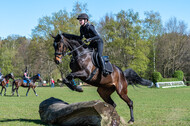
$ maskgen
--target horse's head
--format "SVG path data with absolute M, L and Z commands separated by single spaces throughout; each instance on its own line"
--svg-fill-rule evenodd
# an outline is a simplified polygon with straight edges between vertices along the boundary
M 38 73 L 36 76 L 37 76 L 37 80 L 38 79 L 42 82 L 44 80 L 40 77 L 42 76 Z
M 6 77 L 10 78 L 14 80 L 14 76 L 13 73 L 11 73 L 7 75 L 6 74 L 5 79 Z
M 61 63 L 63 55 L 65 54 L 68 48 L 67 44 L 68 46 L 68 43 L 64 40 L 64 36 L 62 34 L 58 34 L 55 38 L 53 35 L 51 35 L 54 39 L 54 43 L 53 44 L 55 51 L 55 59 L 54 59 L 56 64 L 57 64 Z

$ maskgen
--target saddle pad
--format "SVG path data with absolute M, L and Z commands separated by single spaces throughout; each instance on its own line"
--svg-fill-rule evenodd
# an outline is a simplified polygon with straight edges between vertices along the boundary
M 111 63 L 109 62 L 105 62 L 105 70 L 108 72 L 112 73 L 113 72 L 113 68 Z
M 23 80 L 24 83 L 27 83 L 27 80 Z

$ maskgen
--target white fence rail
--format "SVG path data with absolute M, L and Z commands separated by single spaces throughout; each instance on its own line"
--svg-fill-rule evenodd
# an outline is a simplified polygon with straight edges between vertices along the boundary
M 174 81 L 170 82 L 156 82 L 156 87 L 157 87 L 160 88 L 158 87 L 166 88 L 177 87 L 186 86 L 183 81 Z

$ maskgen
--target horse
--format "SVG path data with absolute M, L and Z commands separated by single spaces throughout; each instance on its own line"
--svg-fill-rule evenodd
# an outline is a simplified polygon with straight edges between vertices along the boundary
M 27 85 L 27 81 L 22 79 L 18 79 L 13 81 L 12 88 L 12 96 L 13 96 L 16 89 L 17 95 L 18 96 L 19 96 L 18 91 L 19 87 L 21 86 L 25 88 L 28 88 L 26 95 L 27 97 L 28 95 L 28 91 L 29 93 L 30 88 L 32 88 L 36 96 L 38 96 L 35 90 L 35 87 L 36 89 L 37 85 L 35 85 L 35 82 L 38 80 L 42 81 L 42 77 L 41 79 L 40 74 L 38 74 L 30 78 L 31 82 L 30 80 L 29 85 Z M 15 84 L 15 89 L 14 87 Z
M 115 90 L 117 93 L 124 102 L 126 102 L 129 107 L 130 111 L 130 119 L 127 123 L 133 123 L 134 121 L 133 108 L 133 101 L 128 97 L 127 92 L 128 92 L 127 88 L 128 84 L 123 72 L 120 68 L 113 64 L 111 64 L 112 69 L 113 67 L 113 72 L 106 76 L 103 76 L 103 75 L 100 69 L 96 67 L 93 63 L 93 59 L 92 58 L 93 52 L 90 48 L 86 47 L 87 45 L 80 39 L 77 36 L 69 34 L 64 33 L 60 34 L 56 35 L 58 36 L 54 36 L 50 34 L 54 39 L 54 43 L 53 44 L 55 51 L 55 56 L 54 60 L 56 64 L 60 64 L 62 62 L 62 58 L 67 55 L 72 55 L 71 61 L 70 63 L 70 67 L 72 71 L 63 81 L 67 86 L 71 83 L 68 82 L 71 82 L 74 78 L 78 78 L 84 82 L 97 87 L 97 91 L 102 99 L 107 103 L 112 105 L 115 109 L 116 105 L 113 100 L 112 101 L 111 95 Z M 96 72 L 95 71 L 94 73 L 95 69 L 97 69 Z
M 2 96 L 2 92 L 4 88 L 5 90 L 4 95 L 6 95 L 6 85 L 8 81 L 10 78 L 14 80 L 14 76 L 13 73 L 9 73 L 11 74 L 8 74 L 4 77 L 3 78 L 0 82 L 1 87 L 2 85 L 1 93 L 0 93 Z
M 129 68 L 130 69 L 126 69 L 124 72 L 124 75 L 126 79 L 128 82 L 128 84 L 133 86 L 134 88 L 134 85 L 138 87 L 137 84 L 139 84 L 143 86 L 153 87 L 151 86 L 153 86 L 153 82 L 149 80 L 147 80 L 143 78 L 140 77 L 133 69 Z

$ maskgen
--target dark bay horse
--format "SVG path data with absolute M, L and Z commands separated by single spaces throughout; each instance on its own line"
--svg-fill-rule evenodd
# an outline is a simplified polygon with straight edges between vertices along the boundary
M 1 87 L 2 85 L 1 93 L 0 93 L 2 96 L 2 92 L 4 88 L 5 90 L 4 95 L 6 95 L 6 85 L 8 81 L 10 78 L 14 80 L 14 76 L 13 73 L 9 73 L 11 74 L 8 74 L 4 77 L 3 78 L 0 83 Z
M 67 85 L 68 85 L 71 80 L 75 78 L 78 78 L 83 81 L 91 85 L 98 87 L 97 91 L 102 99 L 106 102 L 110 104 L 114 107 L 116 107 L 116 105 L 112 99 L 111 100 L 111 95 L 115 90 L 120 97 L 120 98 L 126 102 L 129 107 L 130 111 L 130 119 L 127 123 L 132 123 L 134 122 L 133 109 L 133 101 L 128 97 L 127 92 L 127 86 L 128 84 L 124 75 L 122 71 L 118 66 L 112 65 L 113 69 L 113 72 L 105 77 L 103 76 L 101 71 L 98 69 L 94 76 L 89 80 L 90 79 L 87 79 L 96 68 L 93 63 L 92 60 L 92 53 L 93 53 L 90 49 L 85 47 L 83 42 L 74 35 L 67 34 L 63 33 L 64 34 L 59 34 L 56 36 L 51 35 L 54 39 L 55 59 L 56 64 L 57 64 L 61 63 L 63 56 L 67 55 L 68 54 L 72 54 L 72 59 L 70 63 L 70 67 L 72 71 L 66 78 L 63 82 Z M 80 44 L 83 43 L 82 45 Z M 69 51 L 71 52 L 66 52 Z
M 38 74 L 34 76 L 29 79 L 31 80 L 28 87 L 27 82 L 26 80 L 26 82 L 22 79 L 18 79 L 13 81 L 12 88 L 12 94 L 13 96 L 16 89 L 17 95 L 18 96 L 19 96 L 18 91 L 19 87 L 21 86 L 25 88 L 28 88 L 26 95 L 27 97 L 28 95 L 28 91 L 29 93 L 30 88 L 32 88 L 36 96 L 38 96 L 35 90 L 35 87 L 36 89 L 37 85 L 35 85 L 35 82 L 38 80 L 42 81 L 42 77 L 41 79 L 40 74 Z M 15 89 L 14 87 L 15 85 Z

